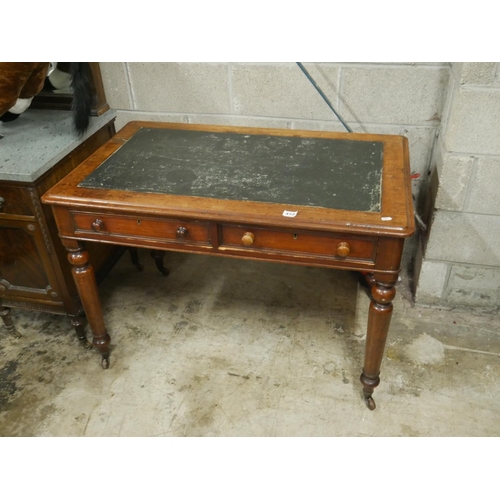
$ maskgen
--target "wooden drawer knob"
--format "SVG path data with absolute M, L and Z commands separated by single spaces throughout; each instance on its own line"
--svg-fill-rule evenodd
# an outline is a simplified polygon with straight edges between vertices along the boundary
M 180 239 L 185 239 L 186 235 L 187 237 L 188 229 L 184 227 L 179 227 L 176 232 L 177 238 Z
M 1 196 L 0 199 L 0 211 L 2 210 L 3 206 L 3 205 L 5 201 Z
M 243 236 L 241 242 L 242 240 L 243 245 L 247 246 L 251 246 L 254 242 L 255 236 L 254 238 L 254 234 L 250 232 L 246 232 Z
M 98 232 L 104 230 L 104 223 L 102 220 L 98 219 L 96 219 L 92 224 L 92 228 L 96 231 Z
M 350 251 L 350 247 L 348 243 L 346 242 L 342 242 L 338 244 L 337 250 L 337 254 L 342 257 L 345 257 L 349 255 Z

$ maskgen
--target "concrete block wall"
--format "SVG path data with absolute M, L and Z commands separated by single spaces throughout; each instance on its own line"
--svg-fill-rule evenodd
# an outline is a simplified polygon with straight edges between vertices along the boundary
M 423 246 L 419 255 L 416 295 L 417 302 L 441 306 L 478 307 L 496 309 L 500 304 L 500 69 L 500 63 L 453 63 L 451 71 L 442 129 L 436 143 L 432 165 L 436 167 L 436 187 L 434 208 L 429 231 L 424 235 Z
M 100 63 L 107 98 L 111 107 L 117 111 L 117 129 L 132 120 L 152 120 L 191 123 L 315 130 L 345 131 L 343 127 L 295 63 Z M 328 97 L 335 108 L 355 132 L 405 135 L 409 138 L 411 170 L 421 176 L 413 182 L 413 190 L 417 199 L 426 192 L 433 153 L 444 112 L 450 104 L 449 88 L 451 63 L 408 63 L 303 63 Z M 408 241 L 405 249 L 404 268 L 412 270 L 418 242 L 418 235 Z M 472 81 L 483 78 L 482 71 L 470 67 L 463 77 Z M 464 193 L 457 192 L 455 198 L 459 198 Z
M 117 129 L 132 120 L 153 120 L 191 123 L 280 128 L 344 131 L 343 127 L 295 63 L 100 63 L 108 103 L 118 112 Z M 401 134 L 409 137 L 412 170 L 422 175 L 414 184 L 414 192 L 418 193 L 425 180 L 445 101 L 450 69 L 449 63 L 303 63 L 331 101 L 333 105 L 355 132 Z

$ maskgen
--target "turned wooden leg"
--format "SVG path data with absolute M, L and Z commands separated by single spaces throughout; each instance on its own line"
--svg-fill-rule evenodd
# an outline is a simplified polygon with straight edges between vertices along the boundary
M 143 271 L 143 267 L 140 263 L 139 261 L 138 252 L 137 248 L 133 247 L 129 247 L 129 251 L 131 258 L 132 263 L 139 271 Z
M 156 266 L 159 271 L 167 277 L 169 273 L 168 269 L 165 268 L 163 264 L 163 260 L 165 253 L 165 251 L 159 250 L 152 250 L 151 252 L 151 256 L 155 261 Z
M 364 274 L 364 279 L 367 286 L 370 290 L 375 284 L 376 286 L 376 280 L 373 274 L 369 273 L 365 275 Z
M 109 367 L 109 354 L 110 338 L 106 331 L 97 286 L 93 269 L 89 262 L 89 257 L 88 253 L 80 242 L 71 240 L 64 240 L 66 248 L 69 253 L 68 258 L 73 267 L 72 272 L 88 322 L 93 333 L 93 346 L 101 353 L 102 359 L 102 365 L 105 369 Z
M 372 284 L 371 289 L 371 301 L 369 311 L 364 364 L 363 371 L 360 378 L 362 384 L 365 401 L 370 410 L 374 410 L 376 406 L 372 396 L 374 389 L 379 385 L 380 381 L 379 374 L 392 313 L 393 307 L 392 302 L 395 296 L 395 290 L 394 286 L 397 280 L 397 276 L 371 275 L 366 281 Z
M 74 327 L 78 340 L 80 341 L 84 348 L 89 350 L 93 348 L 92 343 L 88 341 L 85 330 L 86 323 L 86 319 L 82 314 L 72 317 L 72 326 Z
M 368 295 L 370 295 L 370 291 L 371 287 L 375 284 L 375 279 L 372 273 L 365 273 L 359 272 L 355 274 L 357 274 L 359 283 L 363 288 L 367 290 Z
M 1 302 L 0 305 L 0 315 L 2 318 L 5 327 L 9 333 L 10 334 L 17 338 L 21 338 L 22 336 L 15 328 L 13 321 L 11 316 L 10 309 L 1 305 Z

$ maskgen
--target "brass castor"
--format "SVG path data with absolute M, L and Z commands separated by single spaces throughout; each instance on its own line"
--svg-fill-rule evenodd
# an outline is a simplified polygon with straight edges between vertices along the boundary
M 109 354 L 105 355 L 103 355 L 101 364 L 103 369 L 108 369 L 110 365 L 109 358 Z
M 76 316 L 72 319 L 72 324 L 76 332 L 78 340 L 83 347 L 87 350 L 93 349 L 93 344 L 88 341 L 85 331 L 86 319 L 83 313 Z
M 368 408 L 368 409 L 372 411 L 376 409 L 376 405 L 374 399 L 370 396 L 365 396 L 365 402 Z
M 2 306 L 0 304 L 0 318 L 1 316 L 5 327 L 9 334 L 16 338 L 22 338 L 22 336 L 16 329 L 13 322 L 12 317 L 11 319 L 10 309 Z

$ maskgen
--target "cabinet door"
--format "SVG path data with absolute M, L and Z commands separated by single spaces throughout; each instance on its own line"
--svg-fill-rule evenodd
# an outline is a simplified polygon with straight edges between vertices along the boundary
M 50 243 L 37 223 L 32 221 L 9 219 L 0 219 L 0 297 L 8 299 L 40 299 L 55 304 L 61 304 L 61 299 L 56 279 L 53 273 L 48 254 L 51 250 Z

